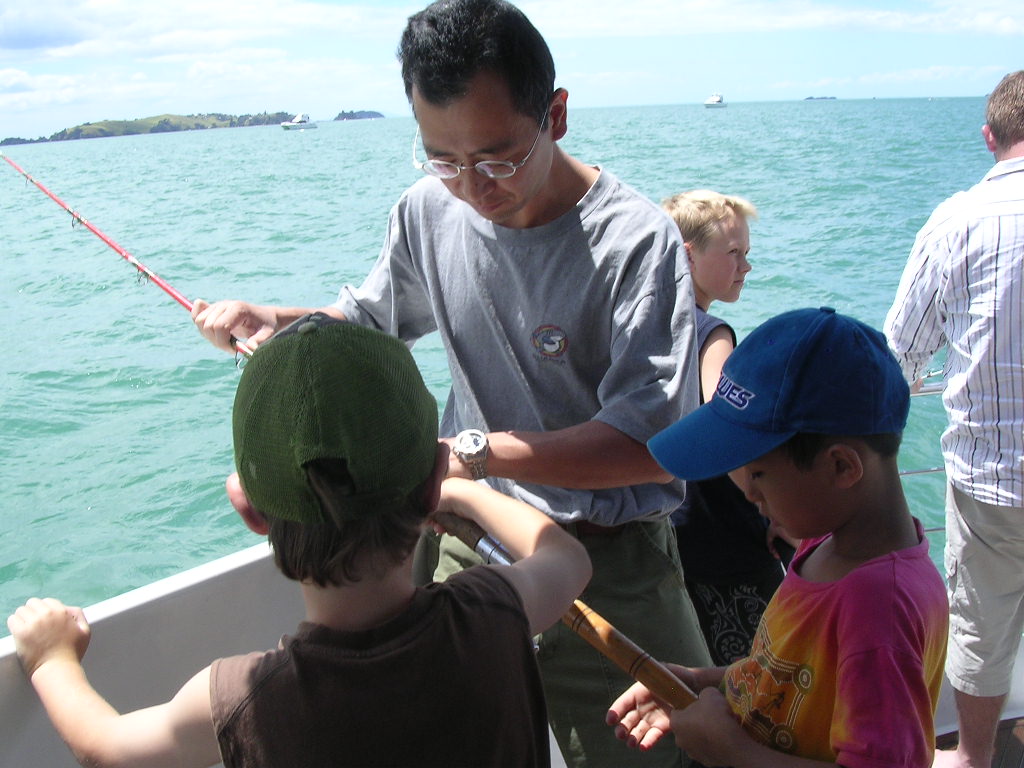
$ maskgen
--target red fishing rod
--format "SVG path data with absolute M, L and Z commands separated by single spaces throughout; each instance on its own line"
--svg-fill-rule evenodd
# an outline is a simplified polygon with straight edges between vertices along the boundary
M 74 210 L 45 186 L 35 179 L 7 156 L 0 152 L 1 157 L 28 181 L 33 184 L 72 216 L 73 224 L 77 222 L 88 229 L 150 280 L 163 290 L 188 311 L 192 311 L 193 303 L 177 290 L 139 261 L 130 253 Z M 245 344 L 236 340 L 235 344 L 237 351 L 247 357 L 251 356 L 252 352 Z

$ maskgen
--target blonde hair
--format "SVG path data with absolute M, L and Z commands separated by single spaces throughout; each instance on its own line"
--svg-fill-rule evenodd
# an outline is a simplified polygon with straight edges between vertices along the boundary
M 743 197 L 722 194 L 712 190 L 696 189 L 674 195 L 662 201 L 662 208 L 672 217 L 679 229 L 685 243 L 698 250 L 703 250 L 712 236 L 716 233 L 718 225 L 732 214 L 748 219 L 758 217 L 757 208 Z

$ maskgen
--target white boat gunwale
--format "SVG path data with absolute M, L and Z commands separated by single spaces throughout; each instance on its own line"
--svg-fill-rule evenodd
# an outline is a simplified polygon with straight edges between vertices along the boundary
M 121 713 L 168 700 L 191 676 L 218 657 L 272 648 L 304 618 L 304 606 L 297 584 L 283 577 L 275 566 L 269 546 L 264 542 L 84 608 L 92 629 L 91 643 L 83 663 L 91 683 Z M 17 657 L 12 636 L 0 636 L 0 766 L 77 767 L 72 754 L 54 730 Z

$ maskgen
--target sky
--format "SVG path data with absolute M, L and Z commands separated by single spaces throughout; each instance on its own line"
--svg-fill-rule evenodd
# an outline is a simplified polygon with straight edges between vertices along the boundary
M 315 120 L 331 120 L 342 110 L 374 110 L 389 116 L 410 116 L 394 52 L 405 22 L 423 3 L 392 0 L 52 0 L 4 0 L 0 9 L 0 137 L 37 138 L 83 123 L 164 114 L 306 112 Z M 872 2 L 809 0 L 521 0 L 517 3 L 548 40 L 557 66 L 556 85 L 568 89 L 570 108 L 698 103 L 718 91 L 729 101 L 776 101 L 829 95 L 839 99 L 984 96 L 1005 73 L 1024 68 L 1024 4 L 1019 0 L 879 0 Z

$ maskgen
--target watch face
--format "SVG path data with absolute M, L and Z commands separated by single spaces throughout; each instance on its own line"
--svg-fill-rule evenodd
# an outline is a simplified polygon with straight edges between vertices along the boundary
M 486 435 L 479 430 L 465 430 L 457 435 L 455 445 L 455 449 L 460 452 L 469 455 L 477 454 L 483 450 L 487 443 Z

